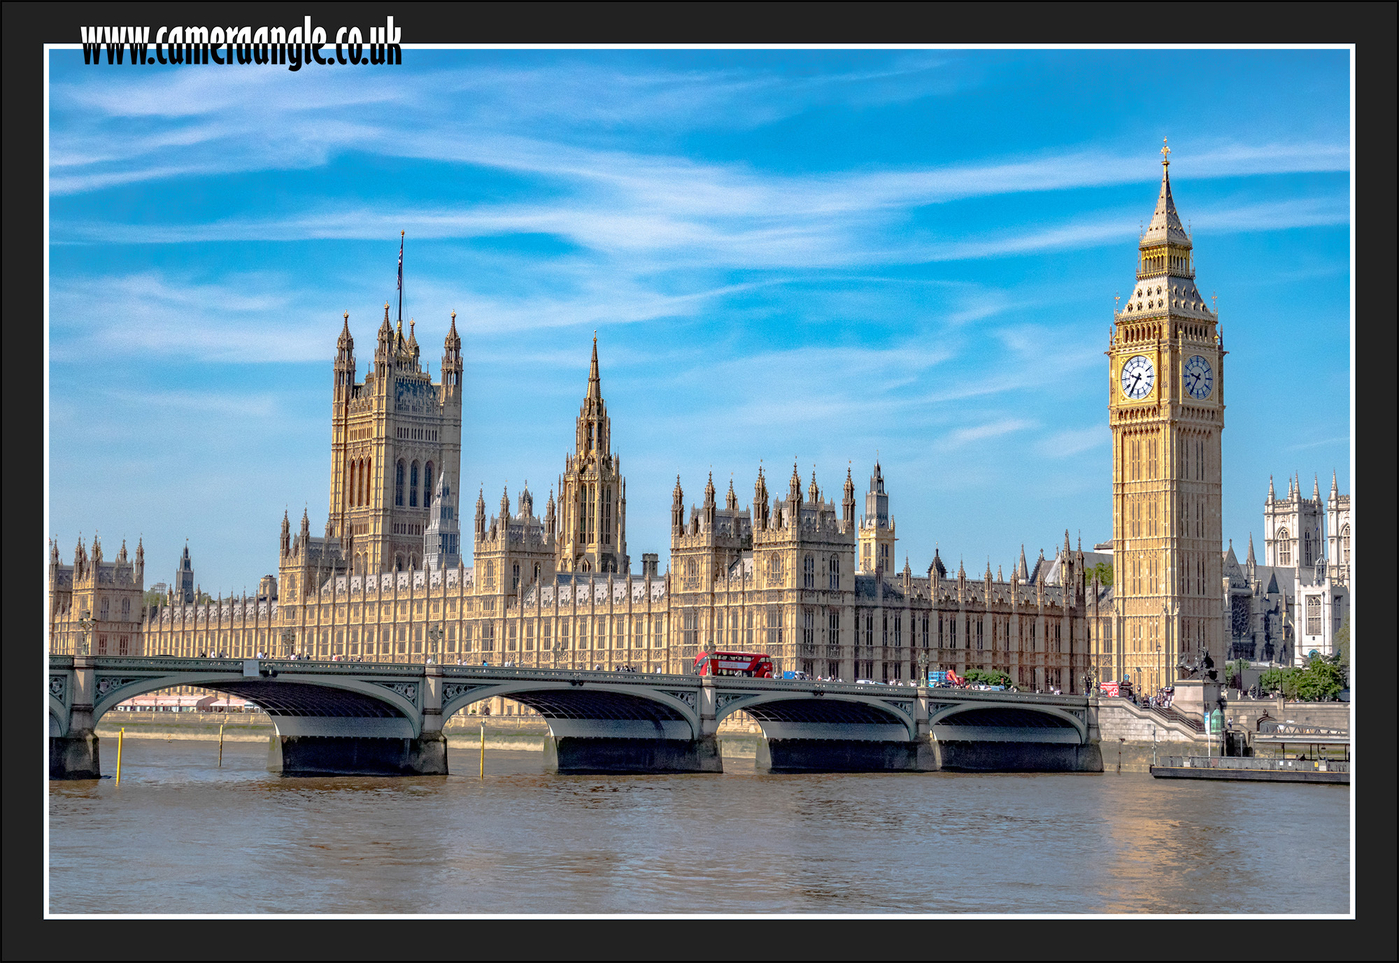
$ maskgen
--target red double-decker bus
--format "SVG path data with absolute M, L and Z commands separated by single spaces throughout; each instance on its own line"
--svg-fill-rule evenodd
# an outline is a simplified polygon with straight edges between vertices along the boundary
M 741 676 L 761 678 L 772 678 L 774 674 L 773 663 L 768 655 L 755 653 L 709 652 L 702 652 L 697 656 L 694 664 L 698 675 L 727 676 Z

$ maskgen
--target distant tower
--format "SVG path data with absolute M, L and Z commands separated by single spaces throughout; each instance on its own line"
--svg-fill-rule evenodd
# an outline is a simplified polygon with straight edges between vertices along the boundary
M 1140 240 L 1136 276 L 1114 324 L 1108 352 L 1110 381 L 1109 415 L 1113 439 L 1113 552 L 1116 631 L 1113 670 L 1119 678 L 1130 676 L 1151 691 L 1174 681 L 1176 664 L 1197 661 L 1207 650 L 1217 663 L 1225 658 L 1221 504 L 1221 437 L 1224 424 L 1223 345 L 1218 333 L 1218 319 L 1196 287 L 1191 239 L 1178 218 L 1169 180 L 1169 149 L 1163 146 L 1163 175 L 1152 221 Z
M 1326 511 L 1315 482 L 1313 497 L 1309 498 L 1303 496 L 1299 477 L 1290 477 L 1287 496 L 1283 499 L 1276 498 L 1270 480 L 1270 491 L 1265 503 L 1264 531 L 1265 543 L 1265 564 L 1289 568 L 1312 567 L 1322 558 L 1324 550 L 1323 525 Z
M 859 574 L 872 574 L 882 577 L 883 573 L 893 571 L 894 549 L 896 539 L 894 521 L 889 512 L 889 499 L 886 491 L 880 463 L 876 461 L 865 500 L 865 513 L 859 525 Z
M 565 460 L 565 472 L 560 480 L 556 550 L 556 569 L 562 572 L 625 572 L 630 568 L 626 548 L 625 481 L 620 474 L 620 458 L 610 451 L 610 421 L 601 392 L 596 336 L 594 337 L 587 390 L 576 421 L 575 452 Z
M 430 571 L 441 571 L 456 567 L 460 560 L 460 530 L 455 508 L 456 500 L 448 484 L 446 473 L 442 472 L 439 476 L 430 508 L 430 520 L 424 540 L 424 566 Z
M 188 547 L 186 543 L 172 584 L 173 596 L 176 602 L 189 603 L 195 601 L 195 579 Z
M 1327 557 L 1332 571 L 1331 580 L 1350 586 L 1351 541 L 1351 507 L 1349 494 L 1339 494 L 1335 471 L 1327 503 L 1327 536 L 1328 542 Z

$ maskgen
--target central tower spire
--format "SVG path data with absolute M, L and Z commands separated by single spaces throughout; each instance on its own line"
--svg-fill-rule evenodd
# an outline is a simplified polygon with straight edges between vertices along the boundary
M 620 471 L 620 459 L 610 451 L 610 421 L 601 392 L 596 332 L 593 339 L 587 389 L 576 422 L 574 454 L 566 457 L 565 472 L 560 484 L 558 537 L 555 546 L 557 572 L 623 572 L 629 568 L 625 539 L 625 487 Z

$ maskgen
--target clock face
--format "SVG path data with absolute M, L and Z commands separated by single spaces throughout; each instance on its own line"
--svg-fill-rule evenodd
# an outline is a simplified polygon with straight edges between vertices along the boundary
M 1195 355 L 1188 360 L 1183 369 L 1183 383 L 1185 389 L 1191 397 L 1198 399 L 1205 399 L 1212 393 L 1213 377 L 1212 369 L 1208 361 L 1201 356 Z
M 1124 396 L 1134 400 L 1139 400 L 1149 395 L 1154 383 L 1154 367 L 1150 359 L 1143 355 L 1132 356 L 1124 365 L 1121 374 L 1121 386 Z

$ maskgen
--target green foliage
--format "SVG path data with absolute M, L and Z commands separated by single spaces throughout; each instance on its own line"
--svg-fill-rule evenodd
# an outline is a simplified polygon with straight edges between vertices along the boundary
M 998 670 L 969 669 L 964 677 L 969 684 L 978 685 L 1000 685 L 1009 686 L 1011 682 L 1010 676 L 1005 672 Z
M 1339 664 L 1348 670 L 1350 659 L 1350 617 L 1348 614 L 1334 636 L 1334 647 Z
M 165 594 L 154 590 L 146 590 L 143 595 L 142 600 L 142 604 L 149 610 L 154 610 L 164 604 L 166 600 Z
M 1310 660 L 1305 668 L 1272 668 L 1262 673 L 1259 683 L 1262 690 L 1269 693 L 1279 693 L 1288 701 L 1327 701 L 1337 698 L 1341 690 L 1346 684 L 1346 675 L 1337 657 L 1319 657 Z
M 1113 583 L 1113 569 L 1111 564 L 1101 562 L 1086 568 L 1084 573 L 1086 584 L 1091 582 L 1096 575 L 1101 587 L 1110 587 Z

